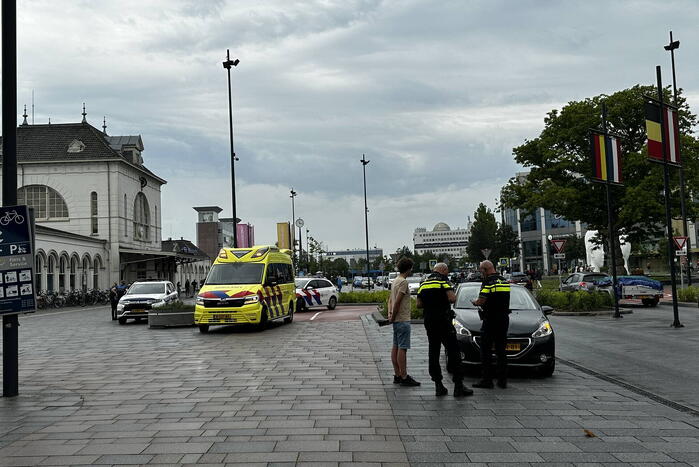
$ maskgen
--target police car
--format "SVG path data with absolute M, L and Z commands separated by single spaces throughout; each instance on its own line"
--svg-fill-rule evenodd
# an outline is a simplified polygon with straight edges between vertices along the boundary
M 301 311 L 316 307 L 326 307 L 330 310 L 334 310 L 337 304 L 339 292 L 335 286 L 328 280 L 324 278 L 314 278 L 299 278 L 295 279 L 297 303 L 296 310 Z

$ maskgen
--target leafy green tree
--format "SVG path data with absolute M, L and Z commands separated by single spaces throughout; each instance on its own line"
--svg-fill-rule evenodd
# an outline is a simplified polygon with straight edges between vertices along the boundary
M 491 254 L 491 259 L 510 258 L 517 256 L 519 249 L 519 238 L 510 225 L 502 223 L 498 227 L 495 236 L 495 245 L 492 253 Z
M 467 255 L 470 261 L 476 263 L 481 261 L 485 258 L 481 250 L 486 249 L 494 250 L 496 246 L 496 235 L 498 228 L 494 214 L 482 203 L 480 203 L 474 214 L 474 220 L 471 229 L 469 241 L 467 245 Z M 495 258 L 491 252 L 490 259 Z
M 637 85 L 608 96 L 597 96 L 569 103 L 562 108 L 550 111 L 544 120 L 545 125 L 540 135 L 513 149 L 516 162 L 530 170 L 527 178 L 513 178 L 502 191 L 501 202 L 505 207 L 520 208 L 526 213 L 542 207 L 569 219 L 577 219 L 606 236 L 607 228 L 607 210 L 605 186 L 591 182 L 591 156 L 589 128 L 601 128 L 601 104 L 606 101 L 608 112 L 608 130 L 622 138 L 622 169 L 624 186 L 612 188 L 615 239 L 621 234 L 626 235 L 631 244 L 644 242 L 664 234 L 665 222 L 662 166 L 647 161 L 644 103 L 646 99 L 644 95 L 657 95 L 657 87 Z M 684 97 L 680 95 L 678 103 L 680 107 L 679 117 L 682 159 L 684 165 L 688 200 L 696 197 L 699 185 L 699 141 L 689 133 L 697 122 L 696 116 L 691 113 Z M 617 268 L 621 272 L 622 258 L 619 243 L 615 241 Z M 671 168 L 671 190 L 677 192 L 677 170 Z M 697 208 L 694 203 L 687 203 L 689 218 L 697 217 Z M 677 194 L 673 198 L 673 216 L 679 216 L 679 200 Z M 670 89 L 664 89 L 665 99 L 671 101 Z

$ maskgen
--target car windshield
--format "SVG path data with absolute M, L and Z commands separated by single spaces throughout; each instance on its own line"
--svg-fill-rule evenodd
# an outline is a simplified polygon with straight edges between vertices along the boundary
M 296 279 L 295 282 L 295 287 L 298 288 L 302 288 L 306 286 L 306 284 L 311 280 L 307 279 Z
M 520 286 L 512 286 L 510 294 L 510 309 L 515 310 L 538 310 L 537 304 L 528 291 Z M 479 293 L 480 287 L 468 286 L 463 286 L 459 288 L 455 307 L 458 308 L 475 309 L 476 307 L 471 302 L 477 298 Z
M 162 294 L 166 293 L 166 288 L 165 284 L 159 283 L 134 283 L 130 288 L 126 294 Z
M 264 269 L 264 264 L 256 263 L 220 263 L 212 266 L 206 280 L 205 285 L 221 285 L 244 284 L 260 284 L 262 281 L 262 277 Z

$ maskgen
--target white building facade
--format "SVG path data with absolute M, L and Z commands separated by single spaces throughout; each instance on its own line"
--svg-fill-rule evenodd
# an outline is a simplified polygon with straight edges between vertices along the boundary
M 82 123 L 29 125 L 25 122 L 17 128 L 18 188 L 18 204 L 26 204 L 33 209 L 36 226 L 36 290 L 104 289 L 121 280 L 129 282 L 139 279 L 173 279 L 180 263 L 192 261 L 176 252 L 163 252 L 161 245 L 161 187 L 167 182 L 144 167 L 142 153 L 144 146 L 140 136 L 110 136 L 87 123 L 84 113 Z
M 438 256 L 442 254 L 446 254 L 456 259 L 462 258 L 466 253 L 466 248 L 470 234 L 470 220 L 469 227 L 464 229 L 460 228 L 452 229 L 445 223 L 441 222 L 435 225 L 431 231 L 424 228 L 416 228 L 413 236 L 414 250 L 416 254 L 422 254 L 430 252 Z

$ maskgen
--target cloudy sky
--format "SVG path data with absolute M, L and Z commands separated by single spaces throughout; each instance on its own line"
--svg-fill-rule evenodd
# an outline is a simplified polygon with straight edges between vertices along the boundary
M 313 235 L 331 249 L 362 248 L 364 239 L 361 154 L 371 160 L 367 171 L 370 241 L 388 252 L 412 243 L 413 229 L 443 221 L 453 227 L 464 226 L 480 201 L 493 208 L 500 188 L 519 168 L 512 160 L 512 148 L 541 131 L 545 112 L 569 101 L 655 81 L 654 65 L 663 65 L 669 83 L 669 56 L 663 50 L 670 28 L 682 44 L 677 56 L 678 79 L 694 107 L 699 106 L 698 40 L 699 4 L 694 0 L 679 1 L 419 0 L 99 0 L 21 0 L 18 9 L 19 78 L 18 103 L 29 103 L 35 90 L 35 122 L 79 122 L 82 102 L 87 102 L 88 121 L 98 128 L 106 114 L 109 134 L 142 134 L 146 165 L 169 182 L 163 189 L 163 236 L 194 238 L 196 217 L 192 205 L 220 205 L 228 217 L 231 209 L 226 73 L 221 64 L 228 47 L 241 64 L 233 71 L 238 216 L 256 227 L 258 244 L 276 241 L 275 223 L 291 219 L 290 187 L 297 191 L 296 210 Z

